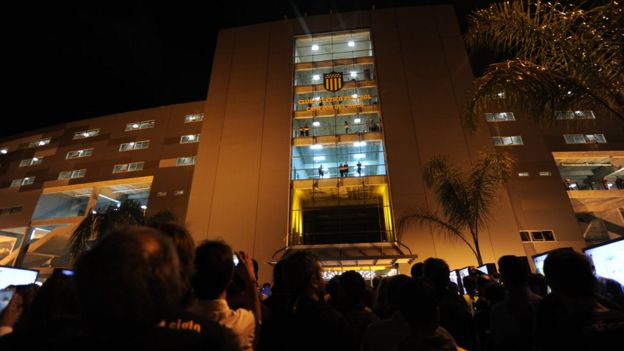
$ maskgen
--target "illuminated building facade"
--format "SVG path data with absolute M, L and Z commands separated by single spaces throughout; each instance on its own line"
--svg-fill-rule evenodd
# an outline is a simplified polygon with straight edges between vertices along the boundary
M 438 204 L 421 179 L 422 165 L 433 156 L 444 155 L 461 168 L 467 168 L 480 152 L 494 148 L 511 153 L 518 159 L 514 176 L 501 191 L 486 228 L 481 233 L 481 251 L 486 262 L 494 262 L 503 254 L 530 255 L 566 245 L 580 249 L 586 242 L 621 235 L 624 191 L 616 185 L 624 156 L 624 140 L 621 126 L 606 116 L 598 116 L 589 111 L 561 112 L 562 123 L 578 116 L 593 116 L 590 124 L 538 128 L 520 111 L 492 111 L 483 117 L 482 126 L 474 133 L 462 128 L 462 106 L 473 77 L 452 6 L 425 6 L 314 16 L 229 29 L 220 32 L 206 101 L 107 116 L 14 138 L 0 144 L 8 152 L 1 158 L 2 212 L 0 230 L 15 239 L 30 236 L 33 240 L 24 261 L 35 267 L 40 256 L 63 265 L 62 242 L 84 213 L 106 197 L 119 201 L 113 194 L 132 194 L 146 205 L 148 214 L 168 208 L 184 219 L 196 240 L 223 238 L 235 249 L 249 252 L 261 263 L 273 262 L 293 250 L 308 249 L 317 253 L 328 270 L 356 268 L 365 271 L 407 270 L 409 262 L 435 256 L 446 259 L 453 269 L 477 263 L 467 247 L 414 222 L 398 228 L 401 218 L 420 209 L 438 210 Z M 37 219 L 38 203 L 57 193 L 80 203 L 62 206 L 75 209 L 71 216 Z M 55 240 L 33 228 L 64 223 L 64 233 Z M 270 281 L 270 265 L 260 265 L 261 281 Z M 99 128 L 96 136 L 73 140 L 75 133 L 92 134 Z M 48 139 L 47 144 L 35 147 L 28 145 Z M 195 121 L 186 122 L 187 116 L 198 116 Z

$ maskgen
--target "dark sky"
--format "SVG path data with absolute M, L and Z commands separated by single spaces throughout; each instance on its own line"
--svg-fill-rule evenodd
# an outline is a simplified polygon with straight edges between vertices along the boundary
M 286 15 L 291 18 L 299 14 L 327 14 L 331 8 L 336 12 L 369 9 L 374 5 L 378 8 L 435 3 L 454 3 L 460 19 L 471 9 L 484 6 L 491 1 L 481 0 L 430 1 L 416 0 L 369 0 L 299 1 L 295 0 L 255 1 L 211 0 L 186 4 L 182 1 L 150 2 L 83 1 L 79 7 L 62 1 L 44 2 L 37 4 L 28 2 L 3 11 L 3 91 L 5 105 L 0 138 L 30 130 L 75 120 L 150 107 L 206 99 L 213 53 L 218 29 L 281 19 Z

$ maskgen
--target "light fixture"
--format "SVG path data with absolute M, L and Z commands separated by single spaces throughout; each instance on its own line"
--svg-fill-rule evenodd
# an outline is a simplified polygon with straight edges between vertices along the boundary
M 312 80 L 316 81 L 319 80 L 320 80 L 320 75 L 314 75 L 312 76 Z
M 34 162 L 38 162 L 39 160 L 39 158 L 37 157 L 33 157 L 32 160 Z
M 576 188 L 577 186 L 577 184 L 573 183 L 571 185 L 570 183 L 570 188 Z
M 147 208 L 147 206 L 145 205 L 141 205 L 140 208 L 144 210 L 148 209 Z
M 317 161 L 323 161 L 325 160 L 325 156 L 316 156 L 312 158 L 314 159 L 312 160 Z
M 313 44 L 311 48 L 314 52 L 315 51 L 319 50 L 319 46 L 317 44 Z
M 351 40 L 352 41 L 348 41 L 348 45 L 349 47 L 353 47 L 355 46 L 355 42 Z
M 350 76 L 353 78 L 357 77 L 357 72 L 355 71 L 350 71 Z
M 134 129 L 139 128 L 139 124 L 136 124 L 136 123 L 132 125 L 132 128 L 136 128 Z
M 366 146 L 366 142 L 362 141 L 357 141 L 359 142 L 355 142 L 354 141 L 353 146 L 356 147 Z
M 188 139 L 190 140 L 194 140 L 195 138 L 195 136 L 193 135 L 188 135 Z
M 130 142 L 129 144 L 130 146 L 134 146 L 135 143 L 134 142 Z
M 320 122 L 316 121 L 315 121 L 311 124 L 315 127 L 319 127 L 320 126 Z
M 7 154 L 8 152 L 9 151 L 5 148 L 1 149 L 0 148 L 0 153 L 3 154 Z
M 41 146 L 45 145 L 45 141 L 41 140 L 43 141 L 39 141 L 39 145 Z
M 358 98 L 358 94 L 352 94 L 351 96 L 353 99 L 357 99 Z
M 356 124 L 361 122 L 361 119 L 359 118 L 355 118 L 354 120 L 354 124 L 355 122 Z
M 310 146 L 310 149 L 314 150 L 318 150 L 323 149 L 323 145 L 321 144 L 314 144 Z
M 314 97 L 315 102 L 316 101 L 320 101 L 321 98 L 317 96 L 318 97 Z
M 97 211 L 96 210 L 92 210 L 92 214 L 97 214 Z
M 362 159 L 366 157 L 365 154 L 355 154 L 354 157 L 356 159 Z

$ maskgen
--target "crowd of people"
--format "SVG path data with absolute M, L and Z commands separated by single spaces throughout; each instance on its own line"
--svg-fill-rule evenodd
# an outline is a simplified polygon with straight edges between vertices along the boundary
M 246 252 L 234 252 L 224 241 L 206 241 L 196 246 L 187 230 L 174 222 L 158 220 L 149 225 L 123 228 L 106 237 L 79 257 L 71 274 L 58 270 L 37 289 L 36 285 L 13 287 L 16 293 L 0 316 L 0 350 L 57 349 L 112 349 L 116 347 L 161 350 L 456 350 L 603 350 L 618 349 L 624 340 L 624 292 L 621 285 L 596 278 L 586 257 L 571 250 L 555 250 L 544 262 L 545 276 L 530 273 L 524 258 L 503 255 L 498 262 L 500 276 L 488 275 L 475 270 L 458 286 L 450 281 L 448 264 L 440 258 L 429 258 L 413 265 L 410 276 L 401 274 L 367 281 L 356 271 L 346 271 L 325 283 L 320 260 L 311 252 L 299 251 L 280 260 L 273 268 L 272 293 L 268 294 L 257 285 L 258 264 Z

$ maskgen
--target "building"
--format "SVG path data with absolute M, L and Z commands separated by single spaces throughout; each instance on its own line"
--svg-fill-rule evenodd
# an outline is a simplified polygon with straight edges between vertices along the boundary
M 22 136 L 0 143 L 7 150 L 0 161 L 1 208 L 0 227 L 16 248 L 23 237 L 33 240 L 24 259 L 24 265 L 63 264 L 62 247 L 72 229 L 94 204 L 96 210 L 125 196 L 142 201 L 148 214 L 169 208 L 185 220 L 196 240 L 223 238 L 235 249 L 249 252 L 262 263 L 274 262 L 288 252 L 304 248 L 316 251 L 329 271 L 351 268 L 369 272 L 408 268 L 413 259 L 442 256 L 454 269 L 477 263 L 468 248 L 415 223 L 396 230 L 401 218 L 421 208 L 437 209 L 436 201 L 421 179 L 422 164 L 435 155 L 445 155 L 461 167 L 468 167 L 480 151 L 496 148 L 512 153 L 518 160 L 515 174 L 500 192 L 499 200 L 480 239 L 484 261 L 493 262 L 505 253 L 526 256 L 560 247 L 583 248 L 587 241 L 597 241 L 623 234 L 624 193 L 616 183 L 624 162 L 623 127 L 608 116 L 596 116 L 590 111 L 561 111 L 561 120 L 586 119 L 592 123 L 564 124 L 539 128 L 519 111 L 493 111 L 483 117 L 483 127 L 473 133 L 462 128 L 461 113 L 465 94 L 474 79 L 452 7 L 433 6 L 376 10 L 300 18 L 229 29 L 220 32 L 206 101 L 132 112 L 77 122 Z M 270 281 L 270 265 L 260 266 L 261 281 Z

